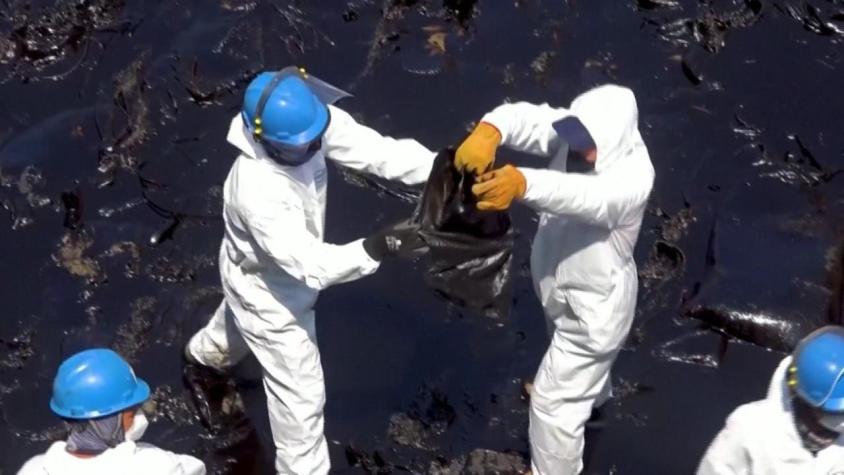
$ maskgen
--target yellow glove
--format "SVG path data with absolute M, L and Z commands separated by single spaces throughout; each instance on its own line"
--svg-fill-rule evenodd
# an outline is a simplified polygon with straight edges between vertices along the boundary
M 457 149 L 454 162 L 455 166 L 458 170 L 466 170 L 477 175 L 482 173 L 491 167 L 495 157 L 496 150 L 501 140 L 501 134 L 495 126 L 484 122 L 481 122 Z
M 472 191 L 478 199 L 477 209 L 482 210 L 507 210 L 515 198 L 523 198 L 526 188 L 526 180 L 523 174 L 516 168 L 509 164 L 503 167 L 486 173 L 477 178 L 476 184 L 472 187 Z

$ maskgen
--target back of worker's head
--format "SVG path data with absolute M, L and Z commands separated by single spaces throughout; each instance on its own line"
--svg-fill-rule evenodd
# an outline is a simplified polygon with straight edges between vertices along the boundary
M 809 433 L 812 437 L 804 437 L 804 443 L 810 444 L 824 440 L 829 444 L 844 432 L 844 327 L 832 325 L 816 330 L 803 339 L 796 347 L 788 371 L 786 383 L 792 396 L 792 403 L 798 431 L 802 434 Z
M 138 407 L 149 398 L 150 389 L 146 382 L 138 378 L 129 364 L 111 349 L 98 348 L 83 351 L 68 358 L 60 365 L 53 383 L 53 392 L 49 408 L 69 424 L 68 450 L 75 453 L 96 455 L 127 440 L 139 440 L 148 423 Z

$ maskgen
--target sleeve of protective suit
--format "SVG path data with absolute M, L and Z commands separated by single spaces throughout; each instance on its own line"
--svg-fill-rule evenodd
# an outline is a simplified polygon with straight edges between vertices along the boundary
M 146 443 L 137 443 L 137 447 L 134 456 L 137 461 L 127 461 L 127 464 L 131 464 L 137 467 L 146 467 L 145 471 L 165 475 L 206 475 L 206 466 L 201 460 L 189 455 L 178 454 L 164 450 Z
M 519 167 L 526 180 L 526 191 L 521 201 L 538 211 L 558 215 L 565 215 L 607 228 L 612 228 L 618 225 L 629 209 L 641 205 L 647 198 L 651 185 L 647 183 L 641 183 L 634 177 L 627 177 L 623 180 L 614 179 L 615 175 L 605 174 L 591 175 L 567 173 L 556 171 Z
M 554 108 L 547 104 L 537 105 L 525 102 L 518 103 L 504 104 L 498 107 L 484 116 L 481 121 L 495 126 L 501 134 L 501 145 L 523 152 L 547 157 L 555 152 L 556 133 L 551 124 L 571 114 L 566 108 Z
M 258 206 L 249 206 L 245 222 L 256 244 L 290 275 L 315 290 L 321 290 L 332 285 L 355 280 L 375 272 L 379 266 L 379 262 L 372 259 L 363 248 L 363 238 L 344 245 L 330 244 L 316 238 L 301 224 L 306 222 L 303 210 L 277 195 L 281 194 L 273 193 L 274 198 L 268 198 Z
M 741 429 L 741 424 L 737 416 L 738 409 L 728 418 L 725 426 L 709 446 L 701 461 L 697 471 L 697 475 L 747 475 L 751 474 L 752 463 L 749 453 L 742 442 Z
M 349 113 L 330 105 L 331 122 L 323 138 L 323 145 L 326 157 L 344 166 L 376 175 L 389 180 L 395 180 L 410 185 L 426 182 L 436 154 L 415 140 L 409 139 L 396 139 L 383 136 L 378 132 L 355 121 Z

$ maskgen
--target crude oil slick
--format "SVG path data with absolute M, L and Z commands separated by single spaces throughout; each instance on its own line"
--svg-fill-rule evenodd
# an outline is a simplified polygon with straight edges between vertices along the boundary
M 605 82 L 622 83 L 637 92 L 642 130 L 658 174 L 639 245 L 640 297 L 636 323 L 613 374 L 617 394 L 605 412 L 603 428 L 587 432 L 587 473 L 689 473 L 729 412 L 738 404 L 762 397 L 774 365 L 801 335 L 826 322 L 842 321 L 842 237 L 844 233 L 844 123 L 841 78 L 844 73 L 844 4 L 839 0 L 640 0 L 573 2 L 530 0 L 499 2 L 488 0 L 214 1 L 10 0 L 0 3 L 0 202 L 4 312 L 0 341 L 0 445 L 16 448 L 0 461 L 0 472 L 10 472 L 64 434 L 47 407 L 53 373 L 65 355 L 96 344 L 118 349 L 157 390 L 148 408 L 155 421 L 147 435 L 151 443 L 200 456 L 218 473 L 271 473 L 273 453 L 258 370 L 250 361 L 238 369 L 238 385 L 256 431 L 234 437 L 212 438 L 200 426 L 181 381 L 180 351 L 187 338 L 204 323 L 221 298 L 216 260 L 221 234 L 221 185 L 236 153 L 223 139 L 247 81 L 258 71 L 297 64 L 355 94 L 343 106 L 363 122 L 387 134 L 415 137 L 434 150 L 457 144 L 484 113 L 506 99 L 565 104 L 584 89 Z M 424 263 L 387 262 L 375 277 L 324 291 L 316 308 L 327 389 L 326 428 L 335 473 L 514 473 L 526 467 L 527 405 L 522 382 L 531 379 L 549 340 L 526 266 L 536 217 L 518 206 L 511 213 L 514 228 L 512 309 L 508 319 L 489 319 L 448 304 L 426 289 Z M 327 240 L 346 243 L 412 214 L 415 194 L 332 166 L 328 199 Z M 497 160 L 543 167 L 543 159 L 502 152 Z

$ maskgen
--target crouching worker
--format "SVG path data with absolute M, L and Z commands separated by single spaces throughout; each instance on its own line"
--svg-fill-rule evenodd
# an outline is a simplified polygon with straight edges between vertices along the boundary
M 138 407 L 149 398 L 150 390 L 146 382 L 137 378 L 129 364 L 113 351 L 106 349 L 90 349 L 72 356 L 62 363 L 54 381 L 50 408 L 69 425 L 68 440 L 53 443 L 45 454 L 35 456 L 22 467 L 17 475 L 128 474 L 160 474 L 201 475 L 206 473 L 203 462 L 191 456 L 172 453 L 139 441 L 148 425 L 146 418 Z
M 697 471 L 698 475 L 758 474 L 813 475 L 844 473 L 844 363 L 844 327 L 828 326 L 809 334 L 797 347 L 793 355 L 784 359 L 773 375 L 767 398 L 740 406 L 728 418 L 725 426 L 709 447 Z

